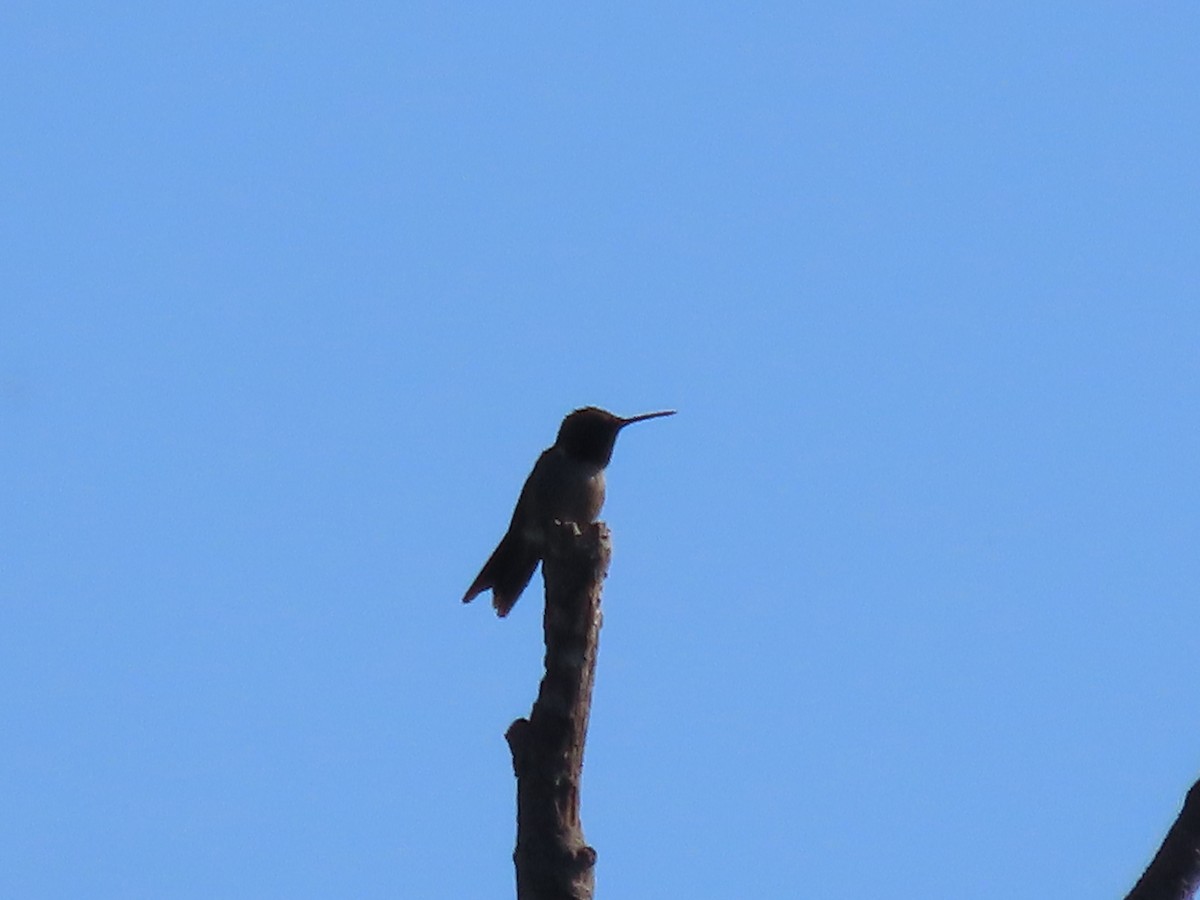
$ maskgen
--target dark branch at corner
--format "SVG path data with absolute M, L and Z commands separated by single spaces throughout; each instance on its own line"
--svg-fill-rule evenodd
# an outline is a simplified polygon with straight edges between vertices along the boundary
M 1169 831 L 1156 855 L 1134 889 L 1127 895 L 1126 900 L 1187 900 L 1194 897 L 1200 885 L 1200 781 L 1196 781 L 1187 794 L 1182 809 Z

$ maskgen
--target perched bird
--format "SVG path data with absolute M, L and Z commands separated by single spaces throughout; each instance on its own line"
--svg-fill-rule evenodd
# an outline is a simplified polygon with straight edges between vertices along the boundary
M 494 607 L 500 617 L 507 615 L 531 579 L 539 562 L 543 558 L 550 527 L 556 522 L 593 523 L 598 516 L 605 499 L 605 468 L 609 464 L 619 430 L 632 423 L 675 414 L 673 410 L 622 418 L 596 407 L 586 407 L 572 412 L 564 418 L 553 446 L 542 453 L 522 489 L 507 531 L 464 596 L 462 602 L 467 603 L 488 589 L 492 590 Z

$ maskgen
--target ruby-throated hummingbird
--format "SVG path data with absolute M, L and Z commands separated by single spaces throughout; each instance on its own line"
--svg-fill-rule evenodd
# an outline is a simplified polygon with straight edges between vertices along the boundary
M 675 414 L 673 410 L 622 418 L 596 407 L 586 407 L 572 412 L 564 418 L 553 446 L 542 453 L 522 489 L 507 532 L 463 597 L 464 604 L 487 590 L 492 589 L 494 607 L 501 618 L 509 612 L 531 579 L 539 562 L 543 557 L 550 527 L 557 521 L 589 524 L 597 519 L 605 498 L 605 468 L 610 462 L 618 432 L 629 423 Z

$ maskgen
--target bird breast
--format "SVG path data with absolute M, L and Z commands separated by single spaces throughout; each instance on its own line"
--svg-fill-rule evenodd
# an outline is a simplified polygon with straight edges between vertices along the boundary
M 544 455 L 539 467 L 545 470 L 537 474 L 536 483 L 539 496 L 537 506 L 547 522 L 555 520 L 583 524 L 594 522 L 599 515 L 605 499 L 605 476 L 603 467 L 577 460 L 554 450 Z

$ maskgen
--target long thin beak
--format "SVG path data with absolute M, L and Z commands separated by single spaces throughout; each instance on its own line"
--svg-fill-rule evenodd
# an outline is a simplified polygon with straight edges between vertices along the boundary
M 643 414 L 627 418 L 621 419 L 621 426 L 622 428 L 629 424 L 655 418 L 669 416 L 676 414 L 676 410 L 669 410 Z

